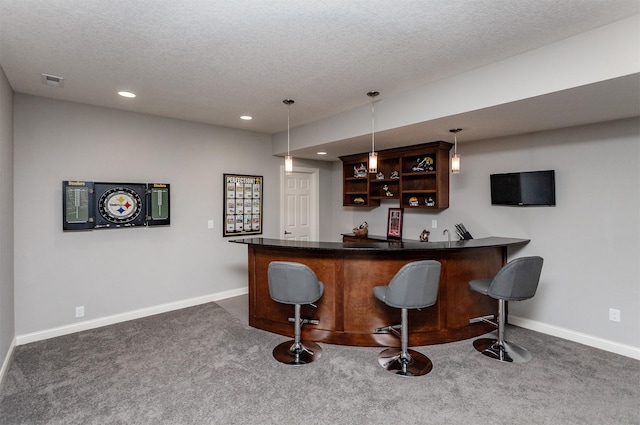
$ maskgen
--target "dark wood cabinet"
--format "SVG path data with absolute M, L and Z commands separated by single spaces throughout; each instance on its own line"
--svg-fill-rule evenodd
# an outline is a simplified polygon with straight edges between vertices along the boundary
M 368 153 L 340 157 L 343 163 L 343 206 L 368 207 L 379 206 L 382 199 L 398 199 L 401 208 L 445 209 L 449 207 L 449 153 L 452 143 L 439 141 L 400 148 L 378 151 L 378 173 L 368 173 Z
M 370 190 L 370 180 L 368 170 L 368 154 L 351 155 L 347 157 L 341 157 L 343 164 L 343 206 L 371 206 L 373 202 L 374 206 L 381 205 L 379 201 L 372 201 L 369 194 Z

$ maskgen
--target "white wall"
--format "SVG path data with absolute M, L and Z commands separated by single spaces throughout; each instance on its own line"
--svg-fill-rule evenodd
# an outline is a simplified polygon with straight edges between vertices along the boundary
M 605 340 L 605 344 L 622 346 L 621 351 L 640 353 L 640 122 L 638 118 L 464 144 L 459 142 L 458 150 L 462 158 L 461 174 L 451 176 L 451 207 L 440 212 L 405 211 L 404 237 L 416 240 L 423 227 L 431 231 L 431 241 L 446 240 L 442 233 L 445 228 L 454 230 L 454 224 L 463 222 L 474 237 L 499 236 L 528 238 L 532 241 L 521 250 L 511 252 L 509 256 L 539 255 L 546 259 L 538 292 L 532 300 L 510 303 L 511 322 L 598 346 L 598 340 Z M 504 207 L 490 205 L 489 174 L 504 172 L 540 170 L 555 169 L 557 205 L 553 207 Z M 339 198 L 334 197 L 334 234 L 345 232 L 365 220 L 370 224 L 370 234 L 386 235 L 387 208 L 398 206 L 397 202 L 386 202 L 380 207 L 368 210 L 341 207 Z M 608 308 L 621 309 L 621 323 L 608 321 Z M 432 219 L 437 220 L 438 229 L 431 229 Z M 333 190 L 338 191 L 340 183 L 336 177 Z M 333 168 L 337 177 L 341 172 L 339 165 Z
M 15 98 L 15 304 L 16 314 L 15 331 L 18 336 L 35 333 L 166 304 L 237 290 L 247 290 L 247 248 L 222 237 L 223 189 L 223 173 L 264 175 L 264 237 L 277 237 L 279 230 L 279 165 L 282 160 L 271 156 L 271 136 L 17 94 Z M 171 225 L 167 227 L 116 229 L 70 232 L 62 232 L 61 182 L 68 179 L 110 182 L 165 182 L 171 184 Z M 85 318 L 75 319 L 75 306 L 85 306 Z M 214 220 L 214 230 L 207 229 L 207 220 Z
M 13 219 L 13 92 L 0 66 L 0 382 L 7 365 L 5 355 L 9 352 L 14 340 L 14 263 L 13 246 L 14 242 Z

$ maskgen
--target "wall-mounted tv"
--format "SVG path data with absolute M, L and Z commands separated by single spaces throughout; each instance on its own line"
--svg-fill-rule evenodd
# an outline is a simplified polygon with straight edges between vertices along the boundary
M 527 206 L 543 205 L 546 206 L 553 206 L 556 204 L 555 195 L 555 175 L 554 170 L 547 170 L 543 171 L 521 172 L 498 174 L 490 174 L 491 196 L 491 204 L 496 205 Z

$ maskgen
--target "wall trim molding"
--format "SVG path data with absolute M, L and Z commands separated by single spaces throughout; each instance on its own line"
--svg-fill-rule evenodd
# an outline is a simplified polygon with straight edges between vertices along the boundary
M 154 315 L 246 294 L 248 293 L 248 288 L 240 288 L 207 295 L 155 306 L 73 324 L 22 335 L 17 335 L 12 342 L 0 370 L 0 384 L 8 368 L 11 357 L 16 346 L 87 330 Z M 509 315 L 508 320 L 510 324 L 603 350 L 635 359 L 640 360 L 640 347 L 636 347 L 551 325 L 536 321 L 515 316 Z
M 0 387 L 4 381 L 5 376 L 8 370 L 13 353 L 16 346 L 16 339 L 15 336 L 10 345 L 4 360 L 0 369 Z
M 159 305 L 141 309 L 81 322 L 31 333 L 21 335 L 17 335 L 14 341 L 17 345 L 23 345 L 29 343 L 105 326 L 167 312 L 181 309 L 246 294 L 248 293 L 248 288 L 245 287 L 202 296 Z
M 640 361 L 640 347 L 636 347 L 601 338 L 586 334 L 536 321 L 515 316 L 508 315 L 508 323 L 517 326 L 578 343 L 635 359 Z

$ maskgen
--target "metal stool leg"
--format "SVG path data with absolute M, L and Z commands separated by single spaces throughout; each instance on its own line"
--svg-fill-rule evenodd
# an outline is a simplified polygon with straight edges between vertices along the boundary
M 300 315 L 301 304 L 295 304 L 294 331 L 294 340 L 281 343 L 273 349 L 273 355 L 275 359 L 283 363 L 291 365 L 301 365 L 313 362 L 320 357 L 322 350 L 320 346 L 313 341 L 301 341 L 301 332 L 302 324 L 307 323 L 317 323 L 317 321 L 313 321 L 301 319 Z
M 504 299 L 499 299 L 498 308 L 497 339 L 485 338 L 478 339 L 473 342 L 474 348 L 486 356 L 496 360 L 504 362 L 523 363 L 528 362 L 532 357 L 530 353 L 523 347 L 517 344 L 506 341 L 504 337 L 505 331 L 505 324 L 506 320 L 505 315 L 505 307 L 506 303 Z
M 380 365 L 388 371 L 403 376 L 420 376 L 429 373 L 433 367 L 431 360 L 423 354 L 408 348 L 408 309 L 401 309 L 401 345 L 400 349 L 396 348 L 390 348 L 383 351 L 378 355 L 378 361 Z M 394 331 L 398 326 L 386 327 Z M 387 328 L 381 328 L 382 331 Z

